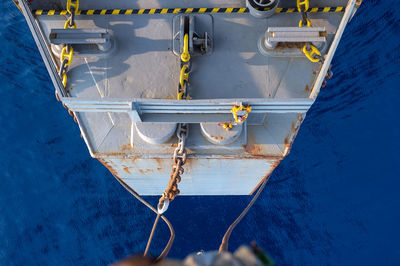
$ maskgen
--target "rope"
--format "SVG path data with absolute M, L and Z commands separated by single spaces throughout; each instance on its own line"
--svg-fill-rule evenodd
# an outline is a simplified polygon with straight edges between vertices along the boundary
M 159 261 L 165 258 L 169 252 L 172 246 L 175 237 L 175 233 L 172 225 L 168 219 L 163 215 L 158 215 L 158 214 L 157 210 L 153 207 L 146 201 L 139 196 L 130 186 L 125 183 L 122 179 L 115 175 L 113 175 L 120 184 L 130 193 L 137 199 L 147 207 L 155 213 L 157 214 L 156 222 L 155 223 L 147 245 L 146 249 L 147 251 L 150 246 L 153 233 L 154 235 L 155 227 L 156 226 L 160 217 L 167 225 L 170 231 L 170 237 L 164 249 L 161 254 L 157 257 L 156 261 Z M 147 254 L 146 250 L 145 253 Z
M 147 243 L 146 248 L 144 252 L 144 255 L 142 256 L 147 256 L 147 254 L 149 250 L 154 234 L 155 231 L 160 217 L 160 215 L 159 213 L 156 217 L 156 219 L 153 225 L 152 230 Z
M 245 209 L 242 212 L 236 220 L 230 225 L 223 238 L 221 242 L 221 244 L 219 248 L 219 253 L 223 252 L 228 250 L 228 244 L 230 236 L 232 232 L 237 225 L 247 213 L 257 199 L 264 188 L 269 178 L 266 178 L 262 183 L 258 189 L 256 193 Z

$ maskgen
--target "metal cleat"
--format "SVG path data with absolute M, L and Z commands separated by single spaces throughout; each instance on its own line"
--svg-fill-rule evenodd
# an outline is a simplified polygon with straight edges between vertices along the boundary
M 78 56 L 105 56 L 111 53 L 115 45 L 114 44 L 109 33 L 104 29 L 51 29 L 49 36 L 50 43 L 52 44 L 52 50 L 55 55 L 60 55 L 60 49 L 62 49 L 64 45 L 71 45 L 74 49 L 74 53 Z
M 264 55 L 277 57 L 281 56 L 288 57 L 299 57 L 304 56 L 301 49 L 302 49 L 305 43 L 311 43 L 321 51 L 324 51 L 326 48 L 327 39 L 327 35 L 326 31 L 324 27 L 269 27 L 266 32 L 264 36 L 260 39 L 258 44 L 260 52 Z
M 189 51 L 190 55 L 194 56 L 198 56 L 211 55 L 213 48 L 213 20 L 212 16 L 208 15 L 178 15 L 173 18 L 173 52 L 178 56 L 182 55 L 184 44 L 184 37 L 187 33 L 189 37 Z

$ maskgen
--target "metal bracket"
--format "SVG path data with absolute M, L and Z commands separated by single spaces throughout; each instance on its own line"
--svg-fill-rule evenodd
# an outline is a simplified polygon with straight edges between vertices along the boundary
M 109 55 L 112 51 L 115 46 L 110 34 L 104 29 L 51 29 L 49 36 L 49 39 L 52 47 L 52 51 L 55 55 L 59 55 L 63 46 L 69 44 L 73 46 L 76 56 L 98 56 L 103 57 Z
M 311 43 L 318 48 L 321 52 L 325 52 L 327 44 L 327 34 L 324 27 L 269 27 L 266 32 L 265 35 L 260 38 L 258 46 L 260 51 L 263 55 L 279 57 L 300 57 L 304 56 L 302 50 L 305 43 Z
M 189 52 L 191 56 L 198 56 L 211 55 L 213 48 L 213 37 L 214 33 L 213 28 L 213 17 L 210 15 L 178 15 L 173 18 L 173 51 L 175 55 L 180 56 L 183 51 L 183 44 L 184 36 L 187 32 L 189 36 Z
M 136 123 L 137 122 L 142 122 L 142 119 L 139 113 L 139 109 L 140 110 L 138 105 L 134 102 L 132 102 L 131 105 L 131 112 L 130 110 L 129 115 L 131 118 L 132 122 Z

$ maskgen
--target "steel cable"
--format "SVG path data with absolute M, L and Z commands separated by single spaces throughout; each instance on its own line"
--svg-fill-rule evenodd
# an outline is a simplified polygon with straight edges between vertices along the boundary
M 157 257 L 156 261 L 159 261 L 165 258 L 169 252 L 172 246 L 175 237 L 175 233 L 172 225 L 168 219 L 163 215 L 159 215 L 156 209 L 149 204 L 148 202 L 143 199 L 128 185 L 120 178 L 114 175 L 113 175 L 120 184 L 130 193 L 137 199 L 147 207 L 159 216 L 158 219 L 156 218 L 157 223 L 160 216 L 161 217 L 165 223 L 166 223 L 170 231 L 170 237 L 164 249 L 161 254 Z M 150 246 L 149 243 L 151 243 L 152 238 L 152 234 L 153 236 L 155 230 L 156 222 L 153 226 L 153 229 L 151 234 L 147 245 Z
M 228 244 L 230 236 L 232 232 L 237 225 L 247 213 L 259 196 L 260 194 L 263 190 L 269 178 L 268 176 L 262 183 L 254 196 L 247 206 L 232 224 L 230 225 L 223 238 L 218 252 L 220 253 L 228 250 Z
M 156 217 L 156 219 L 154 223 L 148 240 L 143 256 L 147 256 L 147 254 L 150 248 L 153 237 L 159 220 L 160 216 L 160 215 L 159 213 Z

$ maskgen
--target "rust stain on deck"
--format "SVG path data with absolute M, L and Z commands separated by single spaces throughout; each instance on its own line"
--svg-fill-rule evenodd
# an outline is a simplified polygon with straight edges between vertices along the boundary
M 154 159 L 156 163 L 159 168 L 156 169 L 158 169 L 162 167 L 163 166 L 162 161 L 162 159 L 158 158 L 154 158 Z
M 142 174 L 144 174 L 144 175 L 149 173 L 153 173 L 155 171 L 152 169 L 141 169 L 137 170 Z
M 124 144 L 123 146 L 122 144 L 121 150 L 124 151 L 131 150 L 134 148 L 129 144 Z
M 245 148 L 246 153 L 248 153 L 252 155 L 255 155 L 260 156 L 258 155 L 263 155 L 262 150 L 262 146 L 258 144 L 246 144 L 248 145 L 243 145 L 244 150 Z
M 131 173 L 128 167 L 124 167 L 123 169 L 127 174 L 131 174 Z

